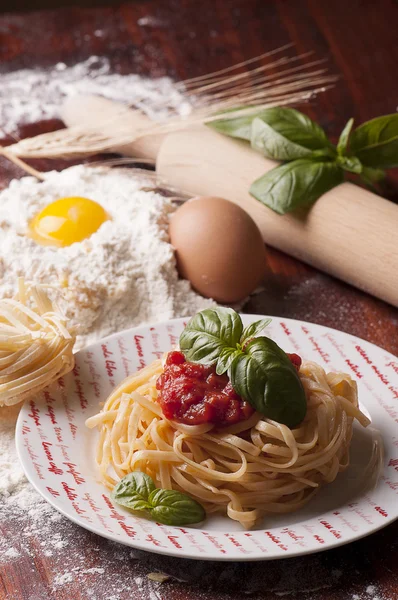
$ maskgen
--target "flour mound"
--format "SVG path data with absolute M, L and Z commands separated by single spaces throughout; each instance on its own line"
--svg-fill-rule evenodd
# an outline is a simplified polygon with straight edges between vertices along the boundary
M 0 297 L 8 297 L 15 293 L 17 278 L 22 275 L 28 281 L 52 284 L 60 287 L 70 323 L 78 328 L 77 348 L 117 331 L 130 327 L 182 316 L 189 316 L 206 307 L 215 305 L 214 301 L 205 299 L 191 289 L 189 282 L 179 279 L 173 250 L 168 237 L 168 221 L 176 207 L 161 194 L 148 190 L 152 184 L 134 176 L 126 169 L 93 168 L 81 165 L 58 172 L 49 172 L 44 183 L 29 177 L 12 181 L 7 189 L 0 193 Z M 69 196 L 80 196 L 89 198 L 101 204 L 111 217 L 91 237 L 63 248 L 40 245 L 29 237 L 29 222 L 42 208 L 57 199 Z

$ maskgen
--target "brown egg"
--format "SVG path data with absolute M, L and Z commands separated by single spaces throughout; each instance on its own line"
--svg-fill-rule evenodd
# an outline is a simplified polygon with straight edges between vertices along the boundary
M 239 206 L 225 199 L 216 197 L 196 197 L 185 203 L 172 215 L 169 228 L 171 242 L 176 251 L 177 264 L 180 275 L 190 281 L 193 288 L 206 297 L 210 297 L 221 303 L 232 303 L 242 300 L 254 290 L 264 276 L 266 261 L 265 247 L 260 231 L 251 217 Z

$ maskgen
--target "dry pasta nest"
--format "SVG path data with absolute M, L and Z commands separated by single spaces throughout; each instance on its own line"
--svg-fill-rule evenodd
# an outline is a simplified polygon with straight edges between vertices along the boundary
M 43 286 L 26 284 L 22 278 L 19 282 L 17 295 L 13 298 L 0 300 L 0 406 L 16 404 L 36 394 L 74 368 L 73 348 L 76 335 L 66 327 L 67 319 L 56 304 L 50 299 Z

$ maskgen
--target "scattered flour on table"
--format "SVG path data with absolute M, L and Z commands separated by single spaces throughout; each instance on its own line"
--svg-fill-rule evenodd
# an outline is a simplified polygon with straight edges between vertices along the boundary
M 35 491 L 31 485 L 27 482 L 17 456 L 14 437 L 15 425 L 19 410 L 19 406 L 0 408 L 0 523 L 17 522 L 20 535 L 18 539 L 12 541 L 5 535 L 0 536 L 0 564 L 18 559 L 26 550 L 30 539 L 38 534 L 47 551 L 62 549 L 68 543 L 54 526 L 62 520 L 61 515 L 54 511 Z
M 68 305 L 67 314 L 79 332 L 77 347 L 81 347 L 106 335 L 130 326 L 182 316 L 188 316 L 205 307 L 216 304 L 195 293 L 187 281 L 179 280 L 173 250 L 168 240 L 168 220 L 175 207 L 166 197 L 150 190 L 151 181 L 138 179 L 126 170 L 113 170 L 78 166 L 59 172 L 49 172 L 44 183 L 29 177 L 12 181 L 7 189 L 0 193 L 0 298 L 15 293 L 16 278 L 20 275 L 31 281 L 61 285 Z M 109 590 L 117 599 L 120 593 L 130 589 L 129 565 L 135 559 L 133 550 L 116 548 L 111 552 L 109 542 L 105 556 L 100 555 L 100 543 L 90 540 L 90 553 L 98 553 L 93 567 L 89 565 L 84 549 L 88 534 L 66 520 L 36 493 L 25 477 L 17 457 L 14 434 L 19 407 L 0 408 L 0 566 L 29 557 L 35 570 L 35 558 L 38 554 L 55 563 L 52 585 L 54 591 L 80 578 L 106 576 L 106 567 L 118 560 L 125 565 L 125 572 L 112 580 Z M 29 220 L 48 203 L 62 196 L 83 196 L 91 198 L 103 205 L 111 217 L 88 239 L 64 248 L 41 246 L 26 235 Z M 147 597 L 156 593 L 148 582 L 142 587 Z M 45 599 L 41 590 L 32 590 L 32 598 Z M 11 532 L 19 531 L 17 539 Z
M 26 600 L 56 600 L 59 596 L 72 598 L 75 582 L 86 591 L 88 600 L 170 600 L 180 594 L 187 595 L 177 582 L 159 584 L 148 578 L 163 558 L 154 556 L 158 563 L 153 564 L 132 549 L 94 536 L 65 519 L 37 494 L 24 477 L 15 449 L 14 430 L 19 407 L 8 407 L 0 410 L 0 467 L 2 475 L 0 490 L 0 572 L 7 573 L 7 566 L 22 560 L 26 573 L 27 561 L 35 571 L 39 563 L 43 564 L 50 582 L 51 595 L 47 595 L 45 588 L 35 588 L 31 585 Z M 190 593 L 197 600 L 236 600 L 244 596 L 256 600 L 288 599 L 319 600 L 322 596 L 322 590 L 336 588 L 350 572 L 350 567 L 345 571 L 336 569 L 328 570 L 321 559 L 322 555 L 314 555 L 311 559 L 311 569 L 305 559 L 290 559 L 288 570 L 276 561 L 266 566 L 268 570 L 275 569 L 275 584 L 268 587 L 266 596 L 256 591 L 263 589 L 264 579 L 264 567 L 259 563 L 254 563 L 245 573 L 247 593 L 239 595 L 212 591 L 208 583 L 205 589 L 192 587 Z M 378 586 L 366 584 L 358 592 L 347 595 L 347 600 L 392 600 L 379 590 Z M 171 572 L 179 580 L 184 580 L 186 564 L 179 566 L 177 573 Z M 163 570 L 172 564 L 167 558 Z M 197 572 L 204 578 L 203 566 Z M 196 567 L 194 561 L 191 566 L 194 576 Z M 229 577 L 226 564 L 224 576 Z
M 71 325 L 76 326 L 78 331 L 77 349 L 99 338 L 132 326 L 169 319 L 174 317 L 191 315 L 201 309 L 216 304 L 193 292 L 188 282 L 178 278 L 173 249 L 168 240 L 168 220 L 176 207 L 167 198 L 153 191 L 146 191 L 152 182 L 140 180 L 126 169 L 93 168 L 80 165 L 58 172 L 48 172 L 44 183 L 28 177 L 13 181 L 0 195 L 0 297 L 8 297 L 15 293 L 17 278 L 22 275 L 29 281 L 59 285 L 66 304 L 65 309 Z M 69 196 L 82 196 L 94 200 L 103 206 L 111 217 L 89 238 L 66 247 L 41 246 L 28 236 L 28 223 L 42 208 L 58 198 Z
M 54 586 L 57 587 L 62 586 L 65 584 L 70 583 L 73 581 L 73 577 L 71 573 L 65 573 L 61 575 L 57 575 L 54 579 Z
M 15 549 L 15 548 L 12 547 L 10 548 L 4 552 L 4 557 L 8 559 L 17 558 L 20 556 L 20 552 Z
M 26 69 L 0 74 L 0 130 L 7 134 L 15 132 L 19 125 L 36 122 L 45 119 L 58 118 L 60 108 L 65 98 L 78 94 L 89 94 L 100 95 L 112 100 L 124 102 L 141 109 L 153 119 L 162 119 L 172 112 L 183 115 L 189 114 L 191 106 L 179 91 L 171 79 L 167 77 L 151 79 L 134 74 L 124 75 L 112 72 L 110 61 L 104 57 L 92 56 L 86 60 L 70 67 L 61 62 L 47 69 Z
M 80 324 L 79 347 L 114 331 L 137 324 L 191 314 L 210 303 L 191 291 L 187 282 L 178 281 L 172 250 L 167 240 L 167 219 L 175 207 L 159 194 L 139 190 L 140 185 L 124 172 L 74 167 L 61 173 L 50 173 L 44 185 L 29 177 L 13 182 L 0 196 L 0 296 L 13 294 L 16 276 L 23 275 L 34 280 L 63 283 L 69 306 L 69 315 L 74 323 Z M 0 408 L 0 569 L 20 560 L 30 560 L 32 569 L 36 569 L 36 558 L 47 561 L 46 570 L 56 599 L 60 590 L 65 594 L 74 581 L 91 582 L 86 595 L 92 600 L 105 600 L 119 600 L 123 598 L 157 600 L 175 595 L 171 589 L 163 593 L 161 586 L 146 577 L 154 568 L 139 560 L 134 550 L 95 537 L 66 520 L 38 495 L 26 480 L 16 454 L 14 433 L 19 407 Z M 22 124 L 57 117 L 63 99 L 74 94 L 97 94 L 140 107 L 152 118 L 164 118 L 171 111 L 186 115 L 191 108 L 171 80 L 165 77 L 156 80 L 112 73 L 108 59 L 94 56 L 72 68 L 60 63 L 49 69 L 22 70 L 0 75 L 0 132 L 12 133 Z M 86 242 L 61 249 L 42 248 L 24 235 L 30 218 L 51 200 L 68 195 L 88 196 L 104 205 L 113 218 Z M 316 590 L 336 585 L 344 574 L 336 571 L 327 578 L 323 569 L 315 565 L 310 578 L 295 575 L 293 568 L 271 592 L 273 597 L 310 598 Z M 373 585 L 367 585 L 358 594 L 354 594 L 347 600 L 389 600 Z M 31 588 L 29 598 L 48 600 L 41 589 Z M 195 599 L 209 598 L 211 592 L 195 590 Z M 255 578 L 254 590 L 261 588 L 263 572 Z M 144 17 L 140 25 L 151 25 Z M 17 539 L 11 532 L 19 531 Z M 229 597 L 220 592 L 219 598 Z
M 22 275 L 35 281 L 64 283 L 72 322 L 80 324 L 78 347 L 114 331 L 137 324 L 187 315 L 212 304 L 191 291 L 188 283 L 178 280 L 172 249 L 167 240 L 167 219 L 175 207 L 158 193 L 140 191 L 140 184 L 125 173 L 75 167 L 60 173 L 49 173 L 44 185 L 29 177 L 14 181 L 0 195 L 0 297 L 9 296 L 15 291 L 15 277 Z M 108 58 L 93 56 L 85 61 L 70 67 L 61 62 L 47 69 L 27 69 L 0 74 L 0 133 L 12 133 L 21 125 L 59 116 L 59 108 L 66 97 L 77 94 L 97 94 L 141 108 L 150 118 L 161 119 L 171 113 L 188 114 L 191 107 L 168 77 L 149 79 L 133 74 L 113 73 Z M 16 454 L 14 435 L 18 407 L 0 408 L 0 524 L 14 523 L 20 533 L 18 539 L 10 539 L 5 529 L 0 536 L 0 564 L 12 562 L 25 555 L 34 557 L 39 543 L 43 557 L 54 560 L 61 555 L 63 567 L 54 579 L 54 587 L 65 585 L 88 565 L 76 566 L 85 557 L 77 551 L 80 538 L 87 535 L 67 521 L 39 496 L 26 480 Z M 25 236 L 28 222 L 43 206 L 59 197 L 69 195 L 88 196 L 103 204 L 113 218 L 86 242 L 61 249 L 43 248 Z M 128 560 L 133 553 L 129 550 L 121 552 L 117 546 L 116 559 Z M 102 573 L 104 567 L 93 567 L 97 576 Z M 92 542 L 92 551 L 99 551 L 99 547 Z M 122 588 L 122 581 L 116 579 L 115 584 Z M 67 550 L 71 544 L 74 549 L 73 554 Z

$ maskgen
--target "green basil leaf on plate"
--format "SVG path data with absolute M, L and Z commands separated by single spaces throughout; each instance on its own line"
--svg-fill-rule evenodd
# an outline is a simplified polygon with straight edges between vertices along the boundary
M 241 348 L 224 348 L 221 352 L 218 359 L 216 366 L 216 374 L 221 375 L 227 372 L 231 365 L 233 361 L 240 352 L 241 354 Z
M 279 166 L 271 170 L 254 182 L 251 186 L 249 191 L 252 196 L 279 214 L 284 214 L 302 207 L 309 207 L 323 194 L 343 182 L 344 177 L 342 168 L 334 162 L 322 160 L 313 160 L 303 158 Z
M 339 140 L 337 146 L 337 150 L 339 154 L 345 154 L 348 148 L 349 139 L 352 129 L 354 123 L 354 119 L 352 117 L 347 123 L 344 128 L 341 134 L 340 135 Z
M 249 340 L 254 337 L 258 335 L 271 323 L 272 319 L 268 318 L 253 322 L 243 329 L 242 335 L 240 340 L 240 344 L 244 345 L 244 342 Z
M 291 141 L 275 130 L 269 125 L 259 118 L 255 118 L 252 123 L 251 140 L 250 139 L 252 148 L 263 153 L 267 158 L 285 161 L 310 156 L 312 151 L 304 147 Z
M 157 489 L 150 494 L 149 499 L 151 506 L 150 512 L 152 517 L 161 523 L 172 526 L 180 526 L 198 523 L 204 520 L 206 516 L 203 506 L 195 500 L 187 495 L 175 490 Z
M 121 479 L 115 486 L 111 494 L 112 499 L 117 503 L 130 509 L 138 511 L 147 510 L 150 508 L 149 498 L 151 493 L 157 489 L 151 477 L 139 471 L 134 471 Z
M 218 307 L 213 309 L 206 309 L 198 313 L 189 321 L 180 337 L 180 348 L 187 360 L 204 364 L 216 364 L 222 350 L 226 348 L 232 348 L 235 350 L 242 334 L 243 326 L 240 316 L 232 309 L 222 307 Z
M 157 489 L 151 477 L 138 471 L 134 471 L 123 478 L 114 488 L 111 494 L 112 499 L 117 503 L 131 510 L 144 512 L 148 514 L 159 522 L 169 525 L 181 526 L 196 523 L 204 520 L 206 516 L 204 508 L 196 501 L 187 495 L 177 491 L 162 489 Z
M 384 169 L 398 166 L 398 113 L 381 116 L 364 123 L 360 126 L 352 133 L 350 141 L 350 152 L 356 156 L 360 160 L 363 165 L 377 169 Z
M 305 417 L 307 406 L 305 392 L 297 371 L 287 355 L 274 341 L 266 337 L 258 337 L 249 342 L 242 353 L 233 361 L 229 372 L 232 385 L 236 392 L 245 399 L 259 412 L 269 418 L 292 428 L 299 424 Z

